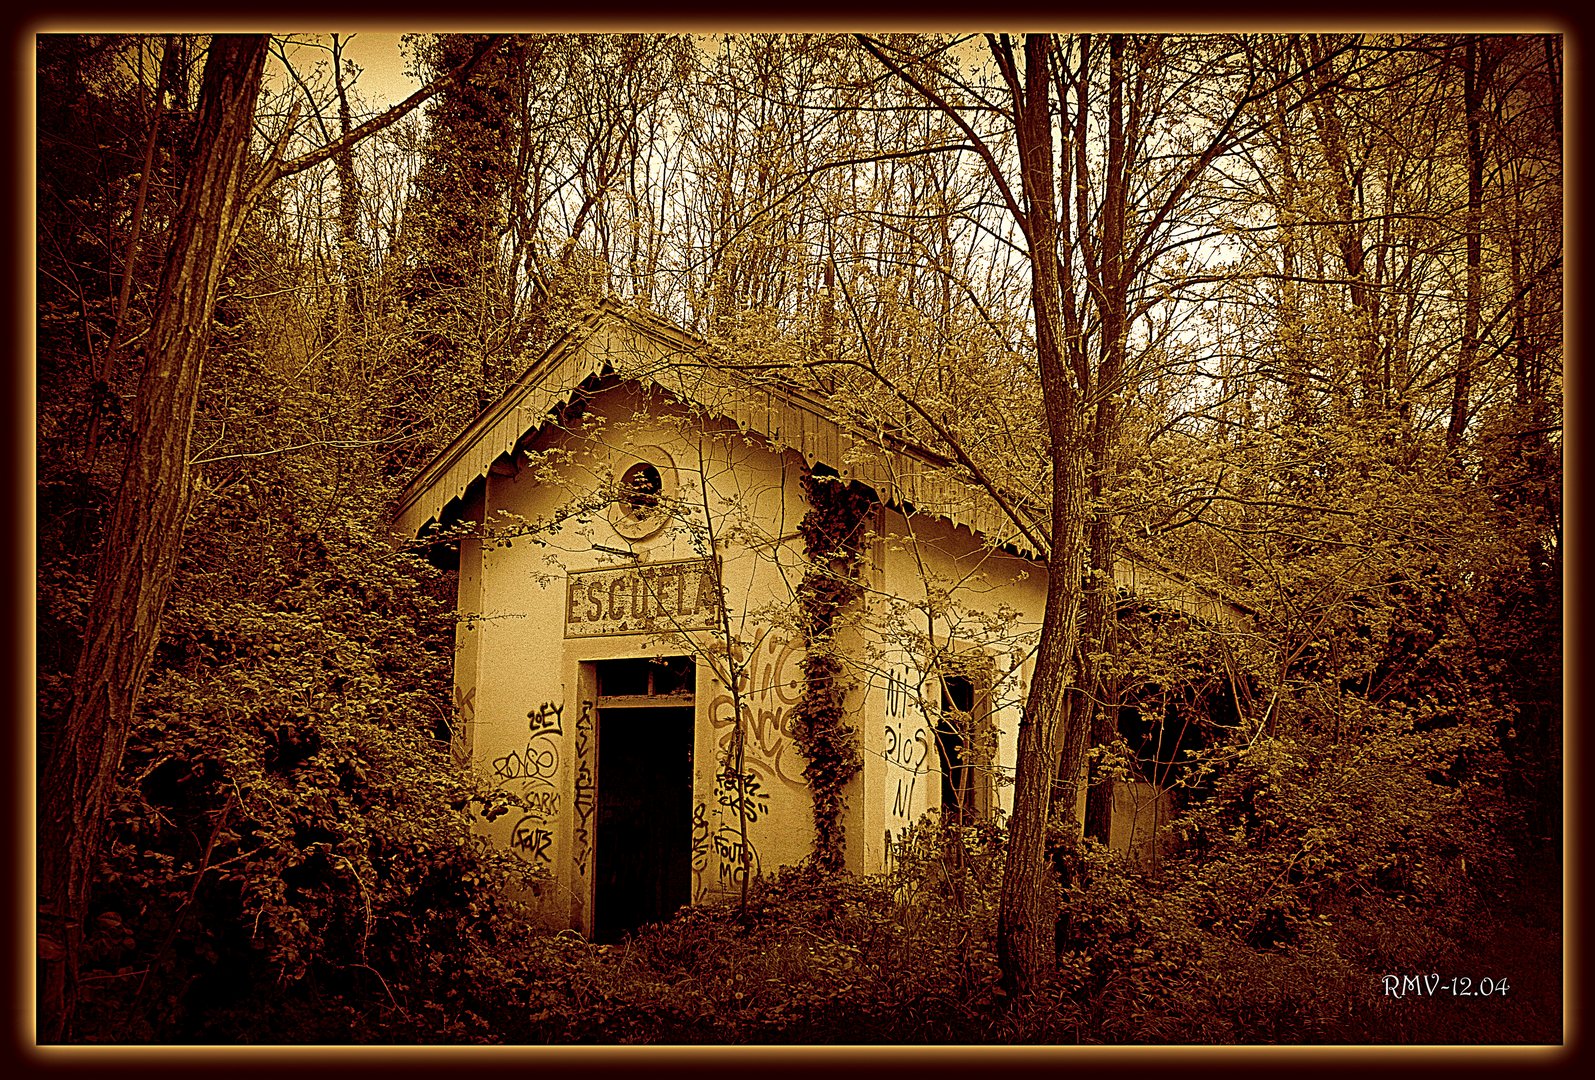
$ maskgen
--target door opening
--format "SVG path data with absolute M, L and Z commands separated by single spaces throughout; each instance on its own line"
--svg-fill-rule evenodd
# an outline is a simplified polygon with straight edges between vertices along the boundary
M 613 942 L 646 923 L 664 920 L 690 901 L 694 719 L 691 658 L 672 658 L 663 664 L 648 659 L 596 662 L 598 687 L 596 817 L 593 941 Z

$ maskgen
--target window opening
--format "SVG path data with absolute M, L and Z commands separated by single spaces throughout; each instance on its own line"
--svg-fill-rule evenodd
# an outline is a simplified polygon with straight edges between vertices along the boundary
M 991 813 L 994 806 L 990 765 L 995 746 L 992 725 L 992 688 L 994 676 L 988 656 L 971 652 L 954 657 L 954 671 L 941 676 L 941 708 L 935 724 L 936 746 L 942 774 L 942 803 L 944 816 L 964 825 Z
M 663 486 L 661 474 L 655 466 L 647 462 L 637 462 L 627 469 L 621 480 L 621 497 L 631 515 L 639 519 L 647 517 L 657 509 Z
M 670 520 L 667 499 L 675 494 L 675 479 L 673 466 L 658 448 L 650 447 L 646 450 L 655 461 L 633 459 L 620 475 L 614 500 L 608 511 L 610 523 L 621 537 L 633 541 L 645 539 L 661 531 Z
M 616 699 L 626 699 L 627 704 L 646 704 L 648 699 L 669 699 L 656 702 L 661 705 L 692 704 L 695 684 L 695 666 L 691 657 L 640 658 L 596 662 L 598 704 L 612 703 Z
M 949 675 L 942 678 L 942 702 L 936 730 L 942 777 L 942 802 L 945 812 L 962 822 L 968 818 L 972 809 L 972 771 L 968 742 L 974 704 L 974 686 L 966 676 Z

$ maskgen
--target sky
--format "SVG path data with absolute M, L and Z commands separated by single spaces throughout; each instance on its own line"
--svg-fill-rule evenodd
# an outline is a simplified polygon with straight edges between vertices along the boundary
M 402 33 L 357 31 L 339 34 L 344 43 L 344 56 L 359 66 L 361 71 L 355 85 L 366 106 L 365 114 L 377 112 L 407 97 L 420 87 L 420 82 L 404 73 L 406 62 L 401 50 Z M 308 77 L 318 64 L 324 64 L 329 57 L 331 34 L 297 33 L 289 36 L 286 50 L 296 69 Z M 265 77 L 268 86 L 280 86 L 287 77 L 275 55 L 268 63 Z
M 420 83 L 404 73 L 405 63 L 399 48 L 400 33 L 360 32 L 349 37 L 344 55 L 363 69 L 356 84 L 370 105 L 379 107 L 398 102 L 420 88 Z

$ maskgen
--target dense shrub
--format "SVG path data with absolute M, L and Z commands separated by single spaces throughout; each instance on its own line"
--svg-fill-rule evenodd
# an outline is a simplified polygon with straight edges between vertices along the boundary
M 1451 787 L 1429 779 L 1429 753 L 1400 730 L 1389 730 L 1335 766 L 1313 762 L 1300 745 L 1272 739 L 1235 747 L 1209 798 L 1182 820 L 1189 839 L 1155 868 L 1134 866 L 1091 842 L 1079 847 L 1076 873 L 1062 900 L 1068 916 L 1056 973 L 1034 996 L 1010 1003 L 1000 997 L 994 960 L 995 904 L 1002 866 L 1001 829 L 944 830 L 932 816 L 904 839 L 889 873 L 859 878 L 797 867 L 754 884 L 745 920 L 731 903 L 697 906 L 612 946 L 589 945 L 572 935 L 530 937 L 523 957 L 505 961 L 500 1010 L 488 1025 L 493 1039 L 511 1042 L 816 1043 L 1500 1043 L 1558 1041 L 1561 998 L 1555 869 L 1547 865 L 1539 882 L 1506 879 L 1521 863 L 1489 823 L 1501 810 L 1489 785 Z M 1508 992 L 1469 1000 L 1386 996 L 1384 975 L 1433 973 L 1508 980 Z
M 84 1039 L 127 1041 L 350 1041 L 424 1030 L 433 1038 L 470 1025 L 456 986 L 527 920 L 505 886 L 525 879 L 524 866 L 472 833 L 471 818 L 500 812 L 453 760 L 447 742 L 453 621 L 446 600 L 449 583 L 425 562 L 393 551 L 349 521 L 309 530 L 283 494 L 240 483 L 203 506 L 182 565 L 111 809 L 95 892 L 79 1026 Z

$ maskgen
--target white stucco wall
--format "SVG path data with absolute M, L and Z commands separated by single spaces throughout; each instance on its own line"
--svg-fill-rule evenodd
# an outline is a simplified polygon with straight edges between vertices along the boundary
M 801 460 L 720 424 L 709 432 L 662 399 L 623 386 L 599 395 L 570 431 L 546 430 L 513 472 L 503 467 L 487 477 L 483 500 L 470 510 L 490 531 L 523 525 L 536 533 L 462 542 L 456 690 L 462 753 L 494 783 L 530 803 L 488 826 L 495 839 L 550 875 L 539 900 L 548 923 L 591 929 L 597 715 L 593 661 L 687 655 L 697 661 L 692 787 L 692 899 L 700 900 L 738 888 L 741 852 L 737 792 L 721 779 L 733 732 L 731 692 L 713 671 L 724 668 L 724 630 L 567 636 L 566 619 L 584 614 L 587 598 L 568 594 L 568 575 L 602 567 L 653 566 L 703 557 L 712 524 L 746 696 L 747 833 L 756 873 L 801 861 L 813 850 L 812 804 L 803 777 L 804 760 L 790 739 L 790 711 L 802 693 L 794 595 L 803 574 Z M 941 705 L 935 650 L 986 655 L 994 678 L 989 699 L 996 746 L 988 781 L 996 810 L 1010 813 L 1020 707 L 1028 688 L 1046 588 L 1044 567 L 985 547 L 965 527 L 886 509 L 866 567 L 867 603 L 838 631 L 853 688 L 848 703 L 860 736 L 864 768 L 848 789 L 845 822 L 848 868 L 867 873 L 887 867 L 891 843 L 941 801 L 941 769 L 934 747 L 935 716 Z M 641 457 L 674 470 L 664 486 L 676 509 L 672 522 L 650 537 L 629 540 L 616 529 L 612 511 L 591 498 Z
M 870 666 L 869 692 L 862 709 L 866 760 L 880 765 L 865 780 L 864 862 L 874 869 L 886 864 L 888 836 L 893 840 L 941 801 L 942 768 L 934 746 L 935 717 L 942 704 L 935 650 L 984 654 L 991 663 L 990 721 L 997 741 L 988 779 L 996 810 L 1012 812 L 1012 776 L 1017 753 L 1018 720 L 1032 669 L 1029 656 L 1039 632 L 1046 588 L 1045 570 L 1033 562 L 984 547 L 971 532 L 942 520 L 886 509 L 883 515 L 884 536 L 878 545 L 868 616 L 859 630 L 866 639 L 863 655 L 879 657 Z
M 536 811 L 511 813 L 490 827 L 496 839 L 552 875 L 543 900 L 549 920 L 583 926 L 590 897 L 594 754 L 592 661 L 687 654 L 697 660 L 697 725 L 693 764 L 693 898 L 735 889 L 740 871 L 740 823 L 735 788 L 720 779 L 733 731 L 730 688 L 713 674 L 725 668 L 723 631 L 565 637 L 567 574 L 633 562 L 603 550 L 634 550 L 643 566 L 700 558 L 707 552 L 705 521 L 712 523 L 730 614 L 730 630 L 742 653 L 748 832 L 756 871 L 800 861 L 813 845 L 811 802 L 802 780 L 803 761 L 786 734 L 788 711 L 800 694 L 799 652 L 790 623 L 793 591 L 802 575 L 801 546 L 794 533 L 804 511 L 798 484 L 800 461 L 730 434 L 704 435 L 677 410 L 624 387 L 600 396 L 588 411 L 584 433 L 547 432 L 515 475 L 489 475 L 484 518 L 488 528 L 537 525 L 538 535 L 461 545 L 461 607 L 480 613 L 461 638 L 459 683 L 475 667 L 470 760 L 497 784 L 537 803 Z M 653 536 L 628 542 L 601 507 L 546 527 L 617 476 L 640 455 L 663 467 L 673 462 L 678 518 Z

